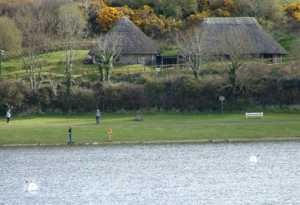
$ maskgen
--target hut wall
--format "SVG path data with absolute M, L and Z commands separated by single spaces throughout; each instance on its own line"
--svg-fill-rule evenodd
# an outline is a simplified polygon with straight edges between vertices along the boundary
M 281 64 L 282 62 L 282 56 L 278 55 L 274 55 L 272 59 L 273 64 Z
M 260 56 L 263 61 L 268 60 L 269 60 L 270 63 L 277 64 L 281 64 L 283 60 L 283 55 L 277 54 L 261 54 Z
M 151 65 L 155 63 L 155 55 L 151 55 L 151 54 L 149 55 L 121 55 L 116 63 L 126 65 L 138 64 Z

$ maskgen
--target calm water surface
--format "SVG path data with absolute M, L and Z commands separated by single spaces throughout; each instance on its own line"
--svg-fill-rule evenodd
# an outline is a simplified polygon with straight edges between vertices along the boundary
M 233 205 L 237 204 L 272 205 L 282 204 L 287 205 L 300 205 L 300 143 L 294 142 L 283 142 L 281 143 L 230 144 L 182 145 L 117 146 L 107 147 L 40 148 L 0 148 L 0 204 L 52 204 L 56 205 L 65 204 L 126 204 L 130 205 L 137 204 L 161 205 L 208 204 Z M 29 191 L 25 181 L 26 180 L 39 186 L 37 191 Z

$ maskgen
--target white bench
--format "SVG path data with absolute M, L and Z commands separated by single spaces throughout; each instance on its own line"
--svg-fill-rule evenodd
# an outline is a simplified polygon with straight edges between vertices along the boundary
M 264 117 L 264 113 L 263 112 L 259 112 L 249 113 L 247 112 L 245 113 L 246 119 L 251 118 L 263 118 Z

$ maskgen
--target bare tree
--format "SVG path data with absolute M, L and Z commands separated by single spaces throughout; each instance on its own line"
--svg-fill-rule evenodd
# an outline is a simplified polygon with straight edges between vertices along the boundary
M 238 29 L 229 29 L 222 34 L 222 39 L 217 42 L 219 45 L 212 50 L 212 53 L 214 53 L 213 60 L 223 64 L 227 71 L 229 84 L 231 88 L 231 92 L 233 97 L 235 97 L 237 93 L 239 86 L 237 80 L 237 74 L 240 69 L 244 66 L 246 61 L 253 58 L 258 57 L 256 51 L 257 53 L 255 46 L 249 37 L 250 36 L 243 33 L 247 31 L 242 31 Z
M 223 33 L 217 35 L 203 31 L 199 28 L 194 28 L 183 34 L 179 34 L 177 40 L 181 53 L 186 59 L 187 65 L 193 72 L 195 78 L 198 79 L 199 77 L 199 72 L 204 65 L 211 62 L 215 62 L 222 63 L 226 68 L 228 74 L 228 78 L 231 89 L 234 96 L 237 89 L 237 74 L 238 70 L 242 67 L 245 59 L 249 57 L 253 57 L 252 55 L 256 53 L 256 51 L 254 47 L 250 41 L 249 36 L 242 32 L 247 32 L 240 29 L 229 29 L 221 31 Z M 203 42 L 204 39 L 208 42 Z M 213 36 L 207 36 L 209 35 L 215 35 Z
M 183 55 L 186 60 L 187 65 L 192 71 L 195 78 L 198 79 L 199 77 L 199 71 L 201 70 L 202 66 L 205 61 L 206 57 L 201 46 L 200 39 L 201 41 L 201 33 L 200 29 L 195 28 L 185 33 L 179 33 L 177 36 L 177 40 L 178 48 L 179 46 L 181 53 L 179 54 Z
M 235 13 L 239 16 L 250 16 L 255 17 L 259 19 L 262 18 L 266 19 L 270 19 L 274 21 L 278 21 L 282 19 L 284 14 L 283 11 L 282 6 L 282 2 L 279 0 L 271 0 L 273 1 L 267 0 L 236 0 L 235 3 Z
M 84 28 L 86 24 L 84 17 L 78 6 L 75 4 L 66 4 L 61 6 L 58 10 L 58 20 L 59 18 L 58 27 L 58 34 L 66 40 L 69 40 L 76 37 L 81 35 Z
M 39 89 L 42 82 L 42 78 L 41 74 L 44 62 L 43 61 L 40 54 L 41 49 L 41 45 L 38 44 L 38 42 L 42 44 L 40 33 L 42 28 L 42 24 L 35 21 L 32 21 L 28 26 L 28 35 L 26 44 L 27 48 L 24 52 L 23 58 L 23 69 L 25 69 L 26 73 L 26 80 L 28 80 L 30 85 L 31 90 L 33 95 L 36 95 L 38 90 Z M 43 50 L 47 50 L 46 46 L 45 48 L 44 46 Z
M 5 51 L 0 49 L 0 77 L 2 77 L 2 61 L 4 60 L 5 56 Z
M 111 70 L 113 69 L 114 65 L 114 64 L 120 55 L 122 50 L 122 39 L 120 35 L 112 33 L 113 34 L 109 34 L 102 36 L 100 36 L 97 41 L 97 44 L 95 52 L 95 57 L 96 63 L 98 66 L 98 70 L 100 77 L 100 81 L 108 81 L 110 80 Z
M 71 104 L 72 86 L 72 77 L 73 65 L 74 51 L 71 45 L 69 46 L 71 47 L 66 47 L 65 52 L 65 70 L 64 74 L 65 78 L 66 92 L 66 103 L 68 106 L 68 110 L 70 113 L 71 109 Z
M 40 86 L 42 79 L 41 75 L 42 67 L 42 62 L 38 55 L 36 55 L 33 53 L 23 58 L 23 67 L 26 71 L 28 81 L 29 79 L 30 87 L 31 89 L 33 94 L 35 95 Z
M 64 71 L 66 90 L 66 99 L 69 113 L 71 110 L 71 104 L 72 84 L 72 80 L 73 64 L 75 52 L 74 49 L 75 42 L 77 37 L 81 35 L 85 24 L 80 11 L 77 5 L 71 4 L 65 4 L 59 8 L 58 12 L 59 18 L 59 29 L 58 33 L 62 38 L 64 42 L 65 58 L 65 73 Z

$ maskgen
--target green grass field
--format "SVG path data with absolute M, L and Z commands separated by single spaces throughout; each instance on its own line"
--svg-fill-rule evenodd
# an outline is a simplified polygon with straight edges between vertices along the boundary
M 41 74 L 52 79 L 59 79 L 63 78 L 64 74 L 65 64 L 64 66 L 65 52 L 63 51 L 56 51 L 39 55 L 39 59 L 41 60 L 43 65 L 42 67 Z M 93 80 L 97 78 L 98 72 L 96 65 L 87 65 L 83 63 L 87 56 L 89 50 L 76 50 L 74 56 L 73 73 L 73 78 L 79 78 Z M 23 60 L 22 56 L 17 58 L 8 59 L 3 62 L 2 69 L 3 77 L 7 79 L 22 79 L 26 74 L 26 70 L 23 69 Z M 157 74 L 154 67 L 139 65 L 116 65 L 112 71 L 112 75 L 115 76 L 142 74 L 145 76 L 150 76 L 155 77 Z M 224 62 L 211 62 L 203 65 L 202 73 L 216 72 L 221 73 L 225 73 Z M 185 69 L 165 69 L 161 70 L 164 71 L 162 76 L 167 76 L 167 77 L 188 75 L 189 76 L 193 76 L 191 70 Z M 256 61 L 246 61 L 245 63 L 256 63 Z
M 144 114 L 144 121 L 140 122 L 133 121 L 134 114 L 104 114 L 103 122 L 98 127 L 95 123 L 94 116 L 90 114 L 71 116 L 52 116 L 30 117 L 21 117 L 14 120 L 10 124 L 6 124 L 4 120 L 0 122 L 0 145 L 25 144 L 65 144 L 67 139 L 67 130 L 69 126 L 73 127 L 74 137 L 75 143 L 103 143 L 107 142 L 107 136 L 106 132 L 107 128 L 113 128 L 113 142 L 134 142 L 165 141 L 196 140 L 245 139 L 280 138 L 300 137 L 300 114 L 266 114 L 265 119 L 250 119 L 246 120 L 242 114 L 226 114 L 222 115 L 216 114 L 203 114 L 171 113 L 160 113 L 156 114 Z
M 54 51 L 56 52 L 51 52 L 39 55 L 39 58 L 42 63 L 42 68 L 41 73 L 45 75 L 54 75 L 58 77 L 62 77 L 64 73 L 65 65 L 64 66 L 65 56 L 65 51 Z M 97 65 L 88 65 L 83 63 L 86 58 L 88 54 L 88 50 L 74 50 L 74 57 L 73 72 L 74 77 L 94 76 L 97 75 Z M 23 65 L 24 65 L 22 56 L 16 58 L 8 59 L 3 62 L 2 70 L 5 77 L 8 78 L 18 78 L 22 77 L 26 74 L 26 70 L 23 69 Z M 130 74 L 139 73 L 147 71 L 150 72 L 151 68 L 140 65 L 132 65 L 128 66 L 116 66 L 113 70 L 113 74 Z

